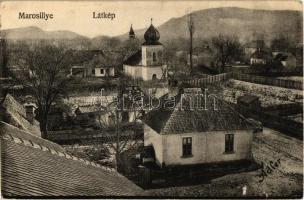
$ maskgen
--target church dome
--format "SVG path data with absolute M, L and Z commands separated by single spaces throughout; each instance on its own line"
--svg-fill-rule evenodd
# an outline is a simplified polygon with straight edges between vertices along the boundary
M 160 39 L 160 35 L 157 29 L 153 26 L 152 21 L 151 24 L 149 28 L 147 30 L 144 35 L 145 43 L 143 44 L 148 45 L 155 45 L 160 44 L 158 40 Z

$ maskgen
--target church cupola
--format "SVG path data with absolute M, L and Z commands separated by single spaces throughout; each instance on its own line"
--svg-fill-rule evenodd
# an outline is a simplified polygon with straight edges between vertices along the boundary
M 133 28 L 132 27 L 132 23 L 130 28 L 129 35 L 129 39 L 134 39 L 135 38 L 135 34 Z
M 151 24 L 149 28 L 147 30 L 144 35 L 145 42 L 142 45 L 142 65 L 145 66 L 151 66 L 153 67 L 158 66 L 162 66 L 163 54 L 163 45 L 159 42 L 160 36 L 160 35 L 157 29 L 153 26 L 152 22 L 152 18 L 151 20 Z
M 147 30 L 144 35 L 145 43 L 142 45 L 160 45 L 161 43 L 159 42 L 160 36 L 160 35 L 157 29 L 153 26 L 152 22 L 152 18 L 151 20 L 151 24 L 149 28 Z

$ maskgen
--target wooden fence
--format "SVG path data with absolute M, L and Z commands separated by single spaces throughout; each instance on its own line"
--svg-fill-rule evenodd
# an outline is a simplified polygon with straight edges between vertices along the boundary
M 287 75 L 298 75 L 303 73 L 303 69 L 302 66 L 298 66 L 294 68 L 285 68 L 273 69 L 268 72 L 267 73 L 267 74 L 272 75 L 282 76 Z M 227 67 L 225 68 L 225 72 L 246 73 L 244 74 L 260 74 L 264 72 L 260 70 L 262 69 L 258 69 L 249 65 L 246 65 L 242 67 L 232 66 L 234 67 Z
M 188 84 L 195 87 L 203 87 L 209 85 L 207 84 L 211 84 L 220 82 L 230 79 L 228 78 L 233 78 L 231 77 L 232 73 L 222 73 L 224 74 L 213 75 L 215 76 L 210 76 L 203 78 L 196 79 L 184 80 L 183 83 Z
M 270 106 L 263 108 L 263 112 L 268 112 L 266 113 L 282 116 L 291 115 L 296 114 L 303 113 L 303 107 L 302 103 L 290 103 L 288 104 L 282 104 Z
M 209 84 L 217 83 L 220 82 L 225 81 L 231 78 L 233 79 L 259 84 L 274 86 L 292 89 L 303 90 L 303 83 L 300 81 L 289 80 L 279 79 L 267 77 L 253 75 L 249 74 L 238 73 L 232 72 L 234 73 L 225 73 L 212 76 L 209 76 L 205 78 L 192 79 L 188 80 L 183 80 L 182 82 L 186 84 L 188 84 L 194 87 L 203 87 L 208 85 Z
M 232 78 L 238 80 L 254 83 L 268 85 L 274 86 L 287 88 L 292 89 L 303 90 L 303 83 L 299 81 L 289 80 L 279 79 L 253 75 L 240 73 L 232 73 Z

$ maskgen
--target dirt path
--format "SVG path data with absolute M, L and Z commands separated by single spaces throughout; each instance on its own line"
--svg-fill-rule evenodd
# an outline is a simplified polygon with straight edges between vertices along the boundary
M 203 184 L 191 186 L 164 188 L 160 189 L 148 190 L 148 194 L 159 196 L 186 196 L 217 197 L 242 197 L 242 187 L 247 186 L 247 197 L 266 197 L 268 194 L 268 198 L 275 197 L 300 197 L 302 193 L 303 181 L 303 142 L 297 139 L 289 137 L 274 130 L 265 128 L 263 132 L 255 135 L 252 148 L 254 159 L 259 163 L 269 164 L 270 161 L 274 162 L 280 159 L 280 165 L 265 177 L 262 182 L 261 179 L 262 170 L 261 169 L 254 171 L 228 175 L 214 179 L 208 184 Z

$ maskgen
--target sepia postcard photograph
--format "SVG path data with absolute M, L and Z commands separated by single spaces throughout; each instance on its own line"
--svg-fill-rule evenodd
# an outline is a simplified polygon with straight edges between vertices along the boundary
M 50 1 L 27 0 L 21 1 L 11 1 L 1 0 L 0 5 L 0 135 L 1 149 L 0 198 L 7 199 L 55 198 L 106 199 L 116 198 L 141 199 L 191 199 L 195 198 L 206 199 L 303 199 L 303 2 L 296 0 L 163 0 L 146 0 L 88 1 L 84 0 Z

